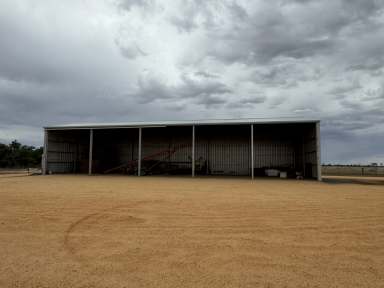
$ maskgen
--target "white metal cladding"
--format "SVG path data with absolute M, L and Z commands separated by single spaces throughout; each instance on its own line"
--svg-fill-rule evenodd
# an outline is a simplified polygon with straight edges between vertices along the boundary
M 249 143 L 236 143 L 235 141 L 231 143 L 222 143 L 219 141 L 211 141 L 209 149 L 210 149 L 210 156 L 208 160 L 210 165 L 211 174 L 239 175 L 250 175 L 250 150 Z
M 293 142 L 289 140 L 254 140 L 254 158 L 255 168 L 270 167 L 295 167 L 295 150 Z
M 76 140 L 76 136 L 70 133 L 55 133 L 55 131 L 49 131 L 48 136 L 48 142 L 47 165 L 47 170 L 56 173 L 70 173 L 79 170 L 80 160 L 81 159 L 87 158 L 88 148 L 86 145 L 82 145 Z
M 216 138 L 210 139 L 200 136 L 197 129 L 196 138 L 196 161 L 207 161 L 207 169 L 211 175 L 250 175 L 250 141 L 245 138 L 241 139 L 234 138 L 230 139 Z
M 317 146 L 316 131 L 315 127 L 310 127 L 312 128 L 308 129 L 306 133 L 304 133 L 304 141 L 303 145 L 304 153 L 304 172 L 305 176 L 311 176 L 305 174 L 311 173 L 313 178 L 317 178 L 318 173 L 317 152 Z M 312 171 L 308 172 L 306 167 L 307 165 L 311 165 L 311 170 Z
M 71 172 L 74 170 L 75 156 L 75 151 L 72 149 L 74 148 L 71 144 L 67 143 L 50 142 L 49 145 L 50 149 L 48 153 L 48 166 L 47 164 L 48 171 L 52 171 L 62 173 L 67 172 Z
M 72 143 L 68 143 L 51 140 L 49 140 L 48 148 L 49 146 L 47 162 L 48 160 L 48 171 L 53 171 L 62 173 L 65 172 L 72 172 L 74 169 L 74 165 L 76 158 L 76 145 Z

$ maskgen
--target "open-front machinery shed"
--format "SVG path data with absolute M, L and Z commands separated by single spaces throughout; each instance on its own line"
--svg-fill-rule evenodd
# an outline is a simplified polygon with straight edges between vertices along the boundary
M 43 166 L 43 173 L 57 173 L 122 174 L 143 175 L 166 174 L 205 175 L 241 175 L 250 177 L 272 175 L 267 171 L 279 171 L 288 177 L 311 178 L 321 180 L 320 151 L 320 120 L 281 120 L 237 119 L 229 120 L 139 122 L 112 124 L 87 124 L 65 125 L 45 127 Z

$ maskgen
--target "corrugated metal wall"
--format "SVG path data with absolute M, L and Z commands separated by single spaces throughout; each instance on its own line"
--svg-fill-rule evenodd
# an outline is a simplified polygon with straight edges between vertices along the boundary
M 211 141 L 197 140 L 196 151 L 196 160 L 201 162 L 206 161 L 207 165 L 207 174 L 218 175 L 249 175 L 250 171 L 250 148 L 249 143 L 241 143 L 234 141 L 224 143 L 219 140 L 212 139 Z
M 84 130 L 85 131 L 48 131 L 48 145 L 47 170 L 56 173 L 65 173 L 84 172 L 84 163 L 87 163 L 89 145 L 86 141 L 88 132 Z
M 317 178 L 317 172 L 318 167 L 317 164 L 317 147 L 316 130 L 315 126 L 311 127 L 308 127 L 303 134 L 304 166 L 304 176 L 306 177 L 313 178 Z
M 196 154 L 195 159 L 200 162 L 206 161 L 206 174 L 219 175 L 250 175 L 250 128 L 244 125 L 239 125 L 235 126 L 212 126 L 196 127 Z
M 254 135 L 254 168 L 262 171 L 266 168 L 282 168 L 297 171 L 304 171 L 307 177 L 317 177 L 316 132 L 315 125 L 282 125 L 255 125 Z M 195 156 L 196 174 L 221 175 L 251 175 L 251 166 L 250 125 L 213 126 L 195 126 Z M 142 167 L 143 175 L 152 173 L 147 168 L 157 164 L 157 173 L 177 173 L 190 174 L 192 166 L 192 127 L 188 126 L 177 127 L 142 128 Z M 137 160 L 138 154 L 138 128 L 130 129 L 95 129 L 93 145 L 93 172 L 102 173 L 111 168 Z M 48 144 L 48 170 L 55 173 L 88 172 L 89 130 L 49 131 Z
M 289 140 L 254 140 L 254 162 L 255 168 L 270 167 L 270 168 L 277 167 L 295 167 L 295 150 L 294 143 Z

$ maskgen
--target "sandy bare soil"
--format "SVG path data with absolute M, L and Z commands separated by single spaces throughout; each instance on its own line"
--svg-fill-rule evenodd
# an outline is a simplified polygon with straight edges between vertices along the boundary
M 328 183 L 337 184 L 357 184 L 376 185 L 384 185 L 384 177 L 378 176 L 371 177 L 369 176 L 323 176 L 323 181 Z
M 247 179 L 206 178 L 200 179 L 155 177 L 89 176 L 27 176 L 27 177 L 0 177 L 0 287 L 296 287 L 384 287 L 384 185 L 337 184 L 306 181 L 257 179 L 253 182 Z

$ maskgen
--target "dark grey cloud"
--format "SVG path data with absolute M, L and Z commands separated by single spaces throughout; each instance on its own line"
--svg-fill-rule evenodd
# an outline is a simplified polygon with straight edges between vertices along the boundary
M 124 10 L 128 10 L 128 11 L 135 7 L 143 8 L 147 8 L 153 6 L 155 3 L 155 1 L 151 0 L 119 0 L 118 2 L 117 0 L 117 5 L 119 8 L 120 9 Z
M 217 78 L 215 79 L 219 78 L 219 76 L 214 74 L 209 73 L 205 71 L 198 71 L 193 74 L 198 77 L 209 78 Z
M 359 71 L 370 71 L 374 73 L 375 73 L 379 70 L 383 70 L 382 69 L 384 65 L 384 59 L 376 59 L 373 61 L 368 60 L 361 64 L 356 64 L 352 66 L 349 67 L 350 70 Z M 379 74 L 382 74 L 382 71 L 380 71 L 381 73 Z
M 262 104 L 262 103 L 266 102 L 267 98 L 265 95 L 260 95 L 256 94 L 249 96 L 240 98 L 235 101 L 227 103 L 228 110 L 229 109 L 236 109 L 241 111 L 243 109 L 251 109 L 258 105 Z
M 266 98 L 263 94 L 262 96 L 258 95 L 260 96 L 255 96 L 241 99 L 240 98 L 239 103 L 246 104 L 255 104 L 264 103 L 266 100 Z
M 363 96 L 362 99 L 362 100 L 367 101 L 378 101 L 383 102 L 384 100 L 384 84 L 381 88 L 373 89 L 369 89 L 365 91 Z
M 329 90 L 329 92 L 331 95 L 335 95 L 335 97 L 340 98 L 344 98 L 348 96 L 348 94 L 352 93 L 352 92 L 362 88 L 361 84 L 357 81 L 353 81 L 355 82 L 349 82 L 343 85 L 342 84 L 338 86 L 334 87 Z
M 224 0 L 148 0 L 42 1 L 21 1 L 3 0 L 0 5 L 0 141 L 7 141 L 17 137 L 33 144 L 42 143 L 41 127 L 50 124 L 81 122 L 114 122 L 141 120 L 246 117 L 283 117 L 322 118 L 323 162 L 336 161 L 340 162 L 369 161 L 383 156 L 384 114 L 384 40 L 384 2 L 379 0 L 288 0 L 270 1 L 264 0 L 246 1 Z
M 122 56 L 127 58 L 130 59 L 134 59 L 141 56 L 147 56 L 147 53 L 146 53 L 139 47 L 137 43 L 133 42 L 124 44 L 119 41 L 119 39 L 116 39 L 115 42 L 116 45 L 119 49 Z
M 278 57 L 307 58 L 316 55 L 326 55 L 338 49 L 345 39 L 343 33 L 362 33 L 367 30 L 371 32 L 374 27 L 382 29 L 382 25 L 378 23 L 377 17 L 383 12 L 383 3 L 376 1 L 340 1 L 260 1 L 250 2 L 243 6 L 231 1 L 221 1 L 219 6 L 216 1 L 207 1 L 203 4 L 196 5 L 185 5 L 176 21 L 171 21 L 177 28 L 189 31 L 203 27 L 207 30 L 209 42 L 208 55 L 228 63 L 239 61 L 246 64 L 266 63 Z M 230 25 L 222 25 L 223 18 L 229 19 Z M 221 11 L 222 15 L 217 16 Z
M 263 68 L 258 67 L 251 75 L 249 79 L 258 85 L 291 87 L 297 85 L 298 81 L 305 81 L 308 73 L 304 73 L 297 69 L 296 65 L 286 64 L 280 65 L 272 65 L 265 67 L 261 67 Z
M 384 138 L 383 134 L 372 133 L 360 135 L 351 134 L 347 132 L 322 130 L 323 141 L 322 139 L 322 163 L 360 164 L 363 164 L 382 161 L 383 157 L 382 143 L 384 142 Z
M 194 75 L 204 75 L 200 79 L 196 79 L 184 74 L 182 75 L 180 83 L 176 85 L 170 85 L 160 81 L 150 75 L 141 76 L 138 80 L 138 92 L 130 95 L 137 98 L 140 103 L 147 103 L 164 100 L 170 100 L 174 101 L 180 99 L 189 99 L 194 103 L 201 104 L 207 106 L 224 103 L 227 102 L 218 96 L 224 95 L 232 92 L 231 89 L 224 84 L 207 76 L 206 74 L 194 73 Z
M 196 104 L 203 105 L 208 108 L 221 105 L 227 103 L 227 100 L 224 98 L 220 97 L 216 95 L 208 94 L 203 94 L 203 96 L 197 98 L 197 101 L 195 101 Z
M 179 31 L 182 32 L 186 32 L 188 33 L 197 28 L 198 26 L 195 21 L 194 19 L 195 15 L 188 15 L 189 13 L 193 13 L 193 11 L 191 12 L 186 12 L 183 17 L 177 16 L 173 16 L 170 20 L 171 23 L 176 26 Z
M 324 123 L 323 128 L 327 131 L 344 131 L 342 135 L 347 135 L 345 134 L 356 132 L 354 131 L 359 130 L 367 128 L 371 126 L 372 124 L 367 121 L 354 119 L 349 119 L 352 117 L 347 117 L 343 116 L 346 117 L 343 119 L 339 119 L 335 120 L 331 119 L 329 120 L 325 120 Z

